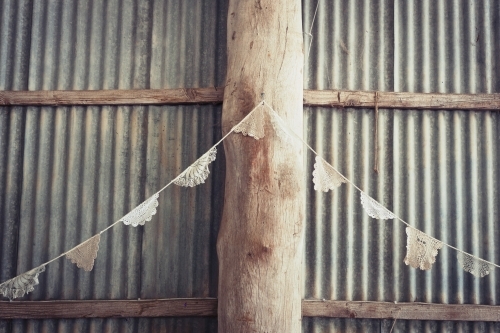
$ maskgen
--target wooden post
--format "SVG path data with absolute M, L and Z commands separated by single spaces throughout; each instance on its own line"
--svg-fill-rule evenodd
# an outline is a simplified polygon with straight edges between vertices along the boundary
M 226 161 L 225 203 L 217 245 L 219 264 L 218 319 L 220 332 L 301 332 L 301 304 L 302 290 L 301 271 L 304 212 L 304 181 L 302 152 L 303 148 L 301 144 L 293 146 L 280 140 L 275 134 L 266 113 L 265 137 L 258 140 L 238 134 L 231 135 L 224 142 Z M 266 101 L 280 114 L 296 133 L 301 134 L 303 127 L 303 43 L 300 0 L 230 0 L 228 16 L 228 64 L 226 86 L 223 104 L 223 130 L 225 134 L 261 101 L 262 92 Z

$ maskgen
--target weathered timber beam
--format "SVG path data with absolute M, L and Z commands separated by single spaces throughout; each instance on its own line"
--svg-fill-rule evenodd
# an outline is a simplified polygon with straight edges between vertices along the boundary
M 346 301 L 336 301 L 330 300 L 324 301 L 308 300 L 304 300 L 302 304 L 302 316 L 307 317 L 357 318 L 376 319 L 392 319 L 417 320 L 458 321 L 500 321 L 500 306 L 476 305 L 460 305 L 444 304 L 422 303 L 402 303 L 380 302 Z
M 16 301 L 12 302 L 4 301 L 0 301 L 0 319 L 22 319 L 75 318 L 100 318 L 123 317 L 168 317 L 191 316 L 217 316 L 217 298 L 188 298 L 186 299 L 168 299 L 146 300 L 97 300 L 75 301 L 71 300 L 49 301 Z
M 0 91 L 0 105 L 12 106 L 16 105 L 23 106 L 38 106 L 42 105 L 55 106 L 84 105 L 132 105 L 183 104 L 199 104 L 222 103 L 224 88 L 188 88 L 184 89 L 122 90 L 93 90 L 71 91 Z M 378 92 L 378 108 L 421 109 L 439 110 L 443 109 L 478 110 L 500 110 L 500 94 L 449 94 L 394 92 Z M 304 90 L 304 97 L 303 104 L 307 106 L 343 107 L 354 107 L 373 108 L 375 104 L 375 92 L 371 91 L 312 90 Z
M 198 104 L 221 103 L 223 98 L 224 88 L 210 88 L 163 89 L 125 90 L 83 90 L 65 91 L 61 90 L 51 91 L 0 91 L 0 105 L 10 105 L 39 106 L 43 105 L 52 106 L 81 105 L 135 105 L 176 104 Z
M 188 298 L 186 299 L 131 300 L 61 301 L 0 301 L 0 319 L 39 319 L 82 318 L 140 317 L 167 317 L 190 316 L 217 316 L 217 298 Z M 307 317 L 314 317 L 384 319 L 420 320 L 479 321 L 500 321 L 500 306 L 476 305 L 457 305 L 422 303 L 401 303 L 379 302 L 302 300 L 302 316 Z
M 443 109 L 476 110 L 500 110 L 500 94 L 450 94 L 428 93 L 392 92 L 378 92 L 378 97 L 377 102 L 379 108 L 414 109 L 426 109 L 439 110 Z M 311 106 L 350 107 L 375 108 L 376 92 L 372 91 L 352 91 L 330 90 L 304 90 L 304 105 Z

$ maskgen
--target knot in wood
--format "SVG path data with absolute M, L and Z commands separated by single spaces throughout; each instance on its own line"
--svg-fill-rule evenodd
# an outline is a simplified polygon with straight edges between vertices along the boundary
M 359 99 L 347 99 L 344 104 L 346 106 L 356 106 L 360 104 L 360 103 Z
M 189 88 L 185 88 L 184 91 L 185 94 L 188 99 L 188 101 L 195 101 L 197 95 L 195 89 Z

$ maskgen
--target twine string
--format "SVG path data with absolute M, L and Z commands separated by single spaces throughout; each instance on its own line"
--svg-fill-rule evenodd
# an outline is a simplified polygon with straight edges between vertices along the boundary
M 319 1 L 321 0 L 318 0 L 317 3 L 315 11 L 313 17 L 311 25 L 309 31 L 309 33 L 306 32 L 304 33 L 310 37 L 310 41 L 308 51 L 307 56 L 305 60 L 308 61 L 313 40 L 312 30 L 317 13 L 319 5 Z

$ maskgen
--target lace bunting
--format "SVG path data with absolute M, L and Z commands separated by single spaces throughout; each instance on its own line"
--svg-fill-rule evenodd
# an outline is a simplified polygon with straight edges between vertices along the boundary
M 216 159 L 216 155 L 217 151 L 216 147 L 214 147 L 203 155 L 185 170 L 184 170 L 174 182 L 177 186 L 192 187 L 204 183 L 210 173 L 208 165 Z
M 264 137 L 264 120 L 263 107 L 261 106 L 256 109 L 243 121 L 236 125 L 233 129 L 235 133 L 240 133 L 246 136 L 250 136 L 257 140 Z
M 375 200 L 363 192 L 362 191 L 360 196 L 362 205 L 367 214 L 371 217 L 377 219 L 394 219 L 396 216 L 390 211 Z
M 288 126 L 284 123 L 283 119 L 273 110 L 271 111 L 270 112 L 270 117 L 272 126 L 275 132 L 278 137 L 279 138 L 286 143 L 289 143 L 292 137 L 293 138 L 294 137 L 293 133 L 290 133 Z
M 0 285 L 0 293 L 12 300 L 16 298 L 21 297 L 30 292 L 34 291 L 34 286 L 39 284 L 38 275 L 45 271 L 45 265 L 33 269 L 20 275 L 13 278 L 1 284 Z
M 139 225 L 144 225 L 146 221 L 151 221 L 152 216 L 156 214 L 156 208 L 158 205 L 158 200 L 159 194 L 155 192 L 155 194 L 142 203 L 131 211 L 125 216 L 120 220 L 126 225 L 131 225 L 136 228 Z
M 82 268 L 86 271 L 91 271 L 93 268 L 95 259 L 97 258 L 97 254 L 99 247 L 100 238 L 100 234 L 97 234 L 84 243 L 80 245 L 68 253 L 66 254 L 66 258 L 70 260 L 80 268 Z
M 342 176 L 335 170 L 330 167 L 321 157 L 317 156 L 315 159 L 314 170 L 312 174 L 313 176 L 314 189 L 317 191 L 321 191 L 326 192 L 342 185 L 342 183 L 347 183 L 346 179 Z
M 327 192 L 341 186 L 344 183 L 349 183 L 360 191 L 360 200 L 363 208 L 370 217 L 383 220 L 398 219 L 406 225 L 407 243 L 404 263 L 414 268 L 422 270 L 430 270 L 435 262 L 439 251 L 445 245 L 458 251 L 457 260 L 464 270 L 477 277 L 483 277 L 490 274 L 498 265 L 461 251 L 410 226 L 381 204 L 361 190 L 348 179 L 339 173 L 320 156 L 316 156 L 313 173 L 314 190 Z M 92 271 L 98 253 L 101 234 L 99 233 L 76 247 L 35 268 L 21 274 L 0 284 L 0 294 L 12 300 L 23 296 L 34 291 L 35 286 L 39 284 L 39 275 L 46 270 L 46 265 L 64 256 L 74 264 L 86 271 Z M 118 221 L 109 226 L 100 233 L 104 232 L 120 222 L 136 227 L 150 221 L 157 212 L 159 193 L 172 184 L 185 187 L 193 187 L 204 183 L 210 174 L 209 165 L 216 159 L 217 151 L 216 147 L 212 147 L 174 179 L 159 191 L 141 203 Z M 284 142 L 290 143 L 291 140 L 302 141 L 311 151 L 315 153 L 313 149 L 287 125 L 287 123 L 263 100 L 258 106 L 254 109 L 238 124 L 231 129 L 235 133 L 240 133 L 258 140 L 265 136 L 265 121 L 268 117 L 277 137 Z M 268 106 L 268 116 L 264 112 L 264 106 Z M 218 141 L 217 145 L 226 138 L 229 134 Z
M 457 257 L 458 261 L 465 271 L 466 271 L 477 277 L 483 277 L 489 274 L 494 267 L 486 262 L 467 254 L 458 251 Z
M 430 270 L 435 262 L 438 250 L 442 248 L 443 243 L 414 228 L 406 227 L 407 239 L 407 254 L 404 260 L 405 264 L 415 268 L 419 268 L 422 270 Z

